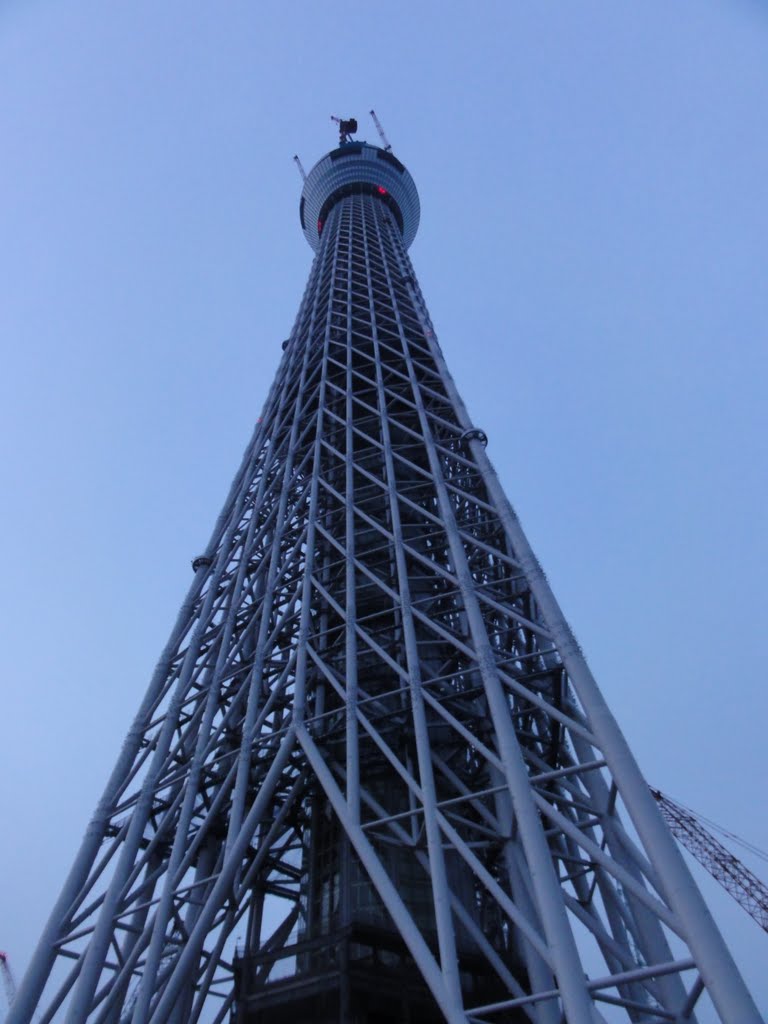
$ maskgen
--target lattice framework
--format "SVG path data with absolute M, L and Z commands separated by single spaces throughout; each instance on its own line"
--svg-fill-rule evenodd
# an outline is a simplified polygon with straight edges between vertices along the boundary
M 323 935 L 358 914 L 395 929 L 447 1022 L 685 1021 L 706 985 L 724 1020 L 760 1020 L 595 683 L 485 454 L 485 437 L 470 421 L 445 365 L 392 209 L 363 191 L 345 196 L 329 212 L 299 314 L 265 407 L 191 588 L 9 1019 L 20 1024 L 38 1007 L 37 1023 L 224 1021 L 244 979 L 260 990 L 309 963 L 301 937 Z M 498 996 L 485 1004 L 461 975 L 470 955 L 494 981 Z

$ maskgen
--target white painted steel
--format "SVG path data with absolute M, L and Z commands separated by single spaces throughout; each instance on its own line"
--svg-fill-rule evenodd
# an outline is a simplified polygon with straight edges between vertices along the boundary
M 597 1024 L 603 1003 L 627 1021 L 690 1021 L 703 990 L 710 994 L 722 1021 L 756 1024 L 760 1018 L 560 610 L 485 453 L 485 436 L 468 418 L 446 366 L 406 251 L 418 224 L 418 195 L 405 168 L 366 146 L 325 156 L 306 177 L 303 214 L 325 210 L 322 232 L 307 230 L 318 255 L 266 405 L 166 648 L 8 1018 L 11 1024 L 64 1020 L 69 1024 L 193 1024 L 245 1013 L 281 985 L 293 991 L 338 963 L 342 977 L 373 927 L 388 936 L 390 954 L 450 1024 L 478 1020 Z M 340 981 L 340 1014 L 348 1013 L 350 994 Z

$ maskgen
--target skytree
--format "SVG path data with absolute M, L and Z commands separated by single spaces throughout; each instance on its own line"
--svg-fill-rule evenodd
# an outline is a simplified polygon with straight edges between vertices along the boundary
M 306 175 L 298 212 L 314 257 L 303 299 L 261 416 L 205 552 L 193 561 L 193 583 L 9 1014 L 9 1024 L 219 1024 L 396 1024 L 692 1022 L 705 989 L 724 1023 L 757 1024 L 761 1019 L 551 590 L 486 454 L 486 436 L 466 411 L 444 360 L 408 253 L 421 211 L 414 181 L 383 138 L 380 146 L 354 140 L 356 122 L 340 120 L 340 143 Z

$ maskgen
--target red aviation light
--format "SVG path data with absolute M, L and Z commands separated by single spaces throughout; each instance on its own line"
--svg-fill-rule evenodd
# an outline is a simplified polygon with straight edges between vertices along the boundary
M 388 193 L 386 189 L 382 186 L 378 185 L 377 188 L 378 193 L 382 195 L 387 195 Z
M 322 231 L 323 225 L 323 221 L 320 219 L 318 219 L 317 226 L 318 233 L 319 235 Z

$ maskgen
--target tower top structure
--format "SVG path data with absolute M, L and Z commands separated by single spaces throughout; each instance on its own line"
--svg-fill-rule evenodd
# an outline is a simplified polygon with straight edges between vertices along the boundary
M 346 196 L 358 193 L 370 194 L 380 197 L 391 209 L 402 234 L 405 247 L 410 247 L 418 228 L 420 216 L 420 202 L 415 184 L 408 170 L 391 152 L 363 141 L 348 141 L 322 157 L 307 175 L 300 200 L 300 220 L 306 239 L 315 252 L 319 251 L 322 232 L 330 210 Z

